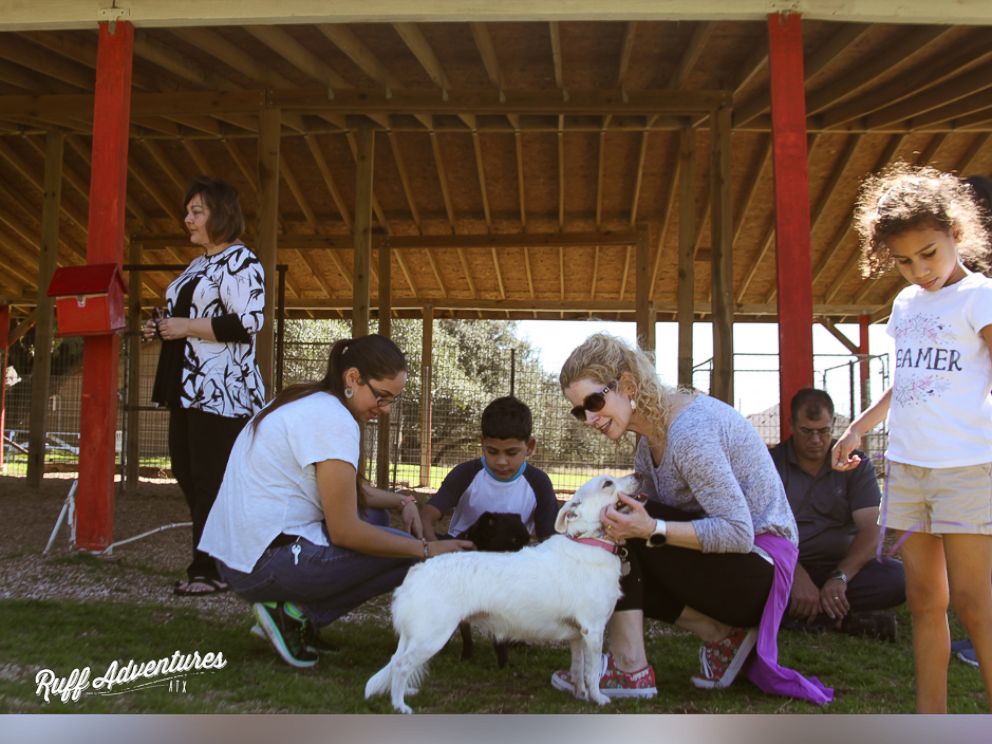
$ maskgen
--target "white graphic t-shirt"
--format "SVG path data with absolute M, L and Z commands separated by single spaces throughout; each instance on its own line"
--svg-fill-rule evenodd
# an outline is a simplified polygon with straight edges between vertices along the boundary
M 890 431 L 887 457 L 893 461 L 925 467 L 957 467 L 992 462 L 992 359 L 979 331 L 992 323 L 992 280 L 980 274 L 968 274 L 965 278 L 936 292 L 928 292 L 915 285 L 907 287 L 895 299 L 887 333 L 894 338 L 896 350 L 889 424 Z

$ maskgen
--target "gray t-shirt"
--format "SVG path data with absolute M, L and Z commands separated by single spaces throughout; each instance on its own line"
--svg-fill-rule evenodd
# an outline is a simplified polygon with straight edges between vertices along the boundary
M 796 545 L 798 530 L 781 481 L 765 444 L 751 424 L 733 408 L 709 396 L 700 395 L 675 415 L 669 429 L 667 445 L 661 463 L 656 467 L 653 463 L 646 438 L 641 438 L 635 454 L 635 469 L 645 480 L 644 486 L 650 498 L 699 518 L 692 521 L 704 553 L 746 553 L 752 551 L 755 534 L 770 533 L 785 537 Z

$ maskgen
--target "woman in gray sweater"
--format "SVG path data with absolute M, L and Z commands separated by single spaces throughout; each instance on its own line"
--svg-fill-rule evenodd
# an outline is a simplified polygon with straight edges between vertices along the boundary
M 561 370 L 560 383 L 577 419 L 615 441 L 630 431 L 640 434 L 634 464 L 648 498 L 646 505 L 624 496 L 622 510 L 612 506 L 603 512 L 603 525 L 610 538 L 625 540 L 630 571 L 620 580 L 623 593 L 608 627 L 609 641 L 601 684 L 603 693 L 612 697 L 653 697 L 656 693 L 654 672 L 647 659 L 643 639 L 643 617 L 652 617 L 691 631 L 702 639 L 699 674 L 691 678 L 698 688 L 726 688 L 749 661 L 748 676 L 764 690 L 826 703 L 831 697 L 823 687 L 777 665 L 776 634 L 788 594 L 796 558 L 797 528 L 782 485 L 762 438 L 735 409 L 705 395 L 668 389 L 659 382 L 652 359 L 610 334 L 596 334 L 574 350 Z M 555 672 L 551 683 L 558 689 L 571 690 L 568 672 Z

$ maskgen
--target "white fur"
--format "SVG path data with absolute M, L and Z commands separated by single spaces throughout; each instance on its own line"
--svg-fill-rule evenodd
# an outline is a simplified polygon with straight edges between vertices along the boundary
M 390 690 L 393 707 L 401 713 L 413 713 L 403 698 L 418 687 L 426 662 L 446 644 L 462 620 L 498 639 L 532 642 L 569 641 L 572 652 L 571 673 L 578 697 L 604 705 L 610 700 L 598 690 L 604 629 L 619 597 L 620 558 L 599 547 L 579 543 L 558 534 L 539 544 L 513 553 L 469 552 L 447 553 L 413 567 L 394 595 L 392 606 L 393 624 L 400 638 L 397 649 L 389 663 L 369 679 L 364 692 L 367 699 Z M 617 501 L 617 493 L 634 494 L 638 488 L 637 476 L 597 476 L 582 486 L 557 515 L 556 530 L 569 536 L 605 538 L 600 518 L 603 508 Z

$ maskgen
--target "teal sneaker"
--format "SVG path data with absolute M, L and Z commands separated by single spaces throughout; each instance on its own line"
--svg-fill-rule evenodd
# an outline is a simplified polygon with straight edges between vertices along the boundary
M 308 648 L 304 641 L 304 633 L 308 623 L 298 609 L 290 603 L 265 602 L 253 604 L 253 612 L 260 628 L 283 660 L 297 668 L 309 668 L 314 666 L 319 658 L 317 652 Z

